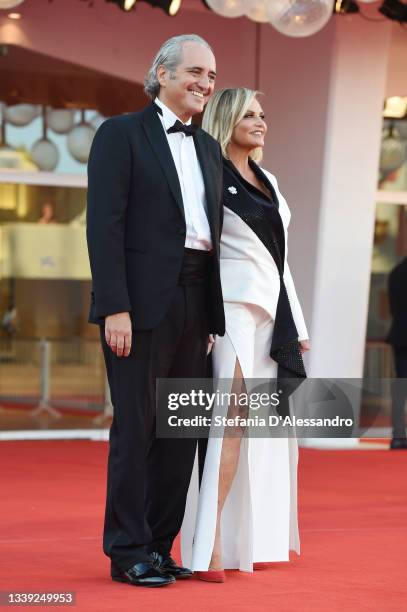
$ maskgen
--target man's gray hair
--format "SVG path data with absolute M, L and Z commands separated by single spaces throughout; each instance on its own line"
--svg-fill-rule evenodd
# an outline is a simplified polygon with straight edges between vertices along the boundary
M 205 40 L 199 36 L 194 34 L 186 34 L 173 37 L 168 40 L 162 45 L 154 59 L 144 81 L 144 91 L 152 100 L 159 94 L 160 86 L 157 76 L 157 70 L 160 65 L 164 66 L 170 73 L 174 73 L 177 67 L 182 62 L 182 48 L 184 43 L 189 42 L 194 42 L 202 45 L 213 51 L 209 44 Z

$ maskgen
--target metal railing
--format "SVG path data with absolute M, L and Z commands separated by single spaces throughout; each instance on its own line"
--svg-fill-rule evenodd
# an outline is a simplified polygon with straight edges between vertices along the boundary
M 59 417 L 64 409 L 87 410 L 95 414 L 95 423 L 100 425 L 113 414 L 101 348 L 98 341 L 78 339 L 64 340 L 41 340 L 0 338 L 0 404 L 13 406 L 25 406 L 30 409 L 30 415 L 35 416 L 45 412 L 55 417 Z M 376 378 L 389 379 L 394 376 L 391 347 L 387 343 L 370 341 L 366 343 L 364 378 Z
M 59 415 L 58 409 L 66 408 L 85 409 L 104 413 L 110 404 L 109 394 L 102 352 L 98 341 L 77 339 L 67 340 L 32 340 L 0 338 L 0 402 L 11 405 L 16 404 L 33 406 L 33 415 L 46 411 L 55 416 Z

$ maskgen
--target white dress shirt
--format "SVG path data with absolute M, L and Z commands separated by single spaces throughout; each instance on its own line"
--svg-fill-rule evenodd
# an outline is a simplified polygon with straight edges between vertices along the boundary
M 168 134 L 167 131 L 179 118 L 156 97 L 155 104 L 162 109 L 162 115 L 158 113 L 161 122 L 170 148 L 177 172 L 182 194 L 186 224 L 186 234 L 185 247 L 200 250 L 212 250 L 212 243 L 210 229 L 206 213 L 205 190 L 202 172 L 196 153 L 193 137 L 187 136 L 182 132 Z M 191 123 L 190 119 L 187 124 Z

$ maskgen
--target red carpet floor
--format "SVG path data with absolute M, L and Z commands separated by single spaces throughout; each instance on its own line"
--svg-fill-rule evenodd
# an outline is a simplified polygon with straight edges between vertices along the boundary
M 402 451 L 320 451 L 305 449 L 300 452 L 300 527 L 302 554 L 288 563 L 273 564 L 253 574 L 229 572 L 226 584 L 207 584 L 193 579 L 162 589 L 141 589 L 111 582 L 108 576 L 108 563 L 101 550 L 100 535 L 102 530 L 107 444 L 86 441 L 46 442 L 0 442 L 1 478 L 0 532 L 0 591 L 62 592 L 77 591 L 77 604 L 74 609 L 86 611 L 113 611 L 165 610 L 169 612 L 218 610 L 333 611 L 385 611 L 406 609 L 407 581 L 407 453 Z

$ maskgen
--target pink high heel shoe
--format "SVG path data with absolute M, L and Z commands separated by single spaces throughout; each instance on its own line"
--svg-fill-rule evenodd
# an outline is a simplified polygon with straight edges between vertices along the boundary
M 198 579 L 209 582 L 220 583 L 224 583 L 226 580 L 226 575 L 224 569 L 220 570 L 216 570 L 198 571 L 196 573 Z

